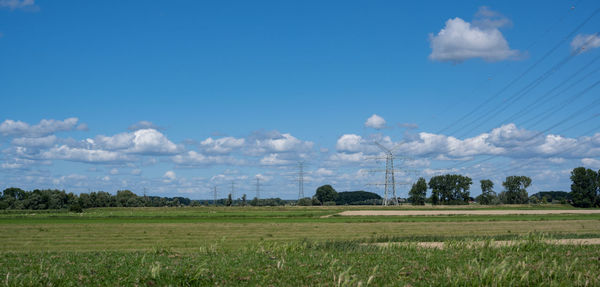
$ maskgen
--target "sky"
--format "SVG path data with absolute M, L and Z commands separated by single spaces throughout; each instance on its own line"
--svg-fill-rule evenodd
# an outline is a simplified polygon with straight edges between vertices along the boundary
M 0 0 L 0 189 L 14 186 L 26 189 L 57 188 L 76 193 L 102 190 L 114 193 L 125 188 L 140 194 L 212 199 L 215 186 L 220 199 L 233 190 L 235 197 L 255 197 L 258 178 L 260 197 L 298 198 L 299 162 L 303 162 L 305 196 L 312 196 L 319 185 L 330 184 L 338 191 L 365 190 L 383 194 L 385 154 L 375 143 L 393 151 L 398 196 L 404 197 L 415 180 L 453 172 L 473 178 L 472 195 L 480 194 L 479 180 L 491 179 L 499 193 L 506 175 L 527 175 L 534 181 L 528 193 L 546 190 L 570 190 L 569 172 L 578 165 L 600 170 L 599 70 L 600 66 L 600 4 L 595 1 L 371 1 L 76 1 Z

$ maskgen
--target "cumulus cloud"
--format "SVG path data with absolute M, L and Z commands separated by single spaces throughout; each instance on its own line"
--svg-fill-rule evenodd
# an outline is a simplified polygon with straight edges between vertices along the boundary
M 600 167 L 600 160 L 592 158 L 583 158 L 582 160 L 581 158 L 581 163 L 586 167 L 590 168 L 599 169 Z
M 577 53 L 582 53 L 590 50 L 596 48 L 600 47 L 600 37 L 597 32 L 594 34 L 579 34 L 572 40 L 570 44 L 572 52 Z
M 338 151 L 347 152 L 358 152 L 362 150 L 363 150 L 363 139 L 361 136 L 354 134 L 345 134 L 338 138 L 338 139 L 336 143 L 336 148 Z
M 260 164 L 263 165 L 284 165 L 291 164 L 291 161 L 289 160 L 281 159 L 279 154 L 273 153 L 264 157 L 260 160 Z
M 169 183 L 177 179 L 175 172 L 174 172 L 170 170 L 166 172 L 165 172 L 164 176 L 163 174 L 164 182 Z
M 432 51 L 428 58 L 435 61 L 442 61 L 458 63 L 473 58 L 480 58 L 486 61 L 498 61 L 516 57 L 520 53 L 516 50 L 511 50 L 505 38 L 498 28 L 508 25 L 510 21 L 499 14 L 484 7 L 479 10 L 473 23 L 469 23 L 462 19 L 457 17 L 446 21 L 445 27 L 436 34 L 429 34 L 430 46 Z
M 129 156 L 119 152 L 96 149 L 91 149 L 76 147 L 70 147 L 66 145 L 60 145 L 41 152 L 41 158 L 50 160 L 54 159 L 92 163 L 105 163 L 122 162 L 132 160 Z
M 294 153 L 298 154 L 310 151 L 313 147 L 314 143 L 310 141 L 303 141 L 287 133 L 282 134 L 276 131 L 267 133 L 258 132 L 251 136 L 248 140 L 246 148 L 246 153 L 250 155 L 259 156 L 271 153 Z
M 331 170 L 324 168 L 318 168 L 314 173 L 319 176 L 330 176 L 334 175 L 334 172 Z
M 12 144 L 17 146 L 32 147 L 50 147 L 54 145 L 58 138 L 54 135 L 48 135 L 50 136 L 41 137 L 27 138 L 29 137 L 15 138 L 11 141 Z
M 206 155 L 193 150 L 180 154 L 176 155 L 172 157 L 173 162 L 181 166 L 188 166 L 188 167 L 201 165 L 220 164 L 243 164 L 243 160 L 237 159 L 227 156 L 220 156 Z
M 375 114 L 372 115 L 372 116 L 368 118 L 364 124 L 366 128 L 367 127 L 377 129 L 381 129 L 385 127 L 386 123 L 386 121 L 381 117 Z
M 221 154 L 225 154 L 229 153 L 233 150 L 243 147 L 245 143 L 245 139 L 242 138 L 226 137 L 215 139 L 210 137 L 200 143 L 201 147 L 203 148 L 205 152 L 210 153 Z
M 142 129 L 129 133 L 122 133 L 112 136 L 99 136 L 94 139 L 88 139 L 87 142 L 100 148 L 113 151 L 117 150 L 121 150 L 126 153 L 143 154 L 152 154 L 161 155 L 175 154 L 182 151 L 182 147 L 179 146 L 170 141 L 164 134 L 154 129 Z
M 160 128 L 152 123 L 153 122 L 145 121 L 140 121 L 136 123 L 128 127 L 128 128 L 130 131 L 134 131 L 142 129 L 150 129 L 161 130 L 161 128 Z
M 35 11 L 40 8 L 36 5 L 35 4 L 35 0 L 0 0 L 0 8 L 7 8 L 11 10 L 21 9 L 31 11 Z
M 37 125 L 30 125 L 21 121 L 16 121 L 8 119 L 0 124 L 0 134 L 7 136 L 32 137 L 40 137 L 53 134 L 57 132 L 88 129 L 85 124 L 78 125 L 78 118 L 68 118 L 62 121 L 51 119 L 50 120 L 46 119 L 41 120 Z

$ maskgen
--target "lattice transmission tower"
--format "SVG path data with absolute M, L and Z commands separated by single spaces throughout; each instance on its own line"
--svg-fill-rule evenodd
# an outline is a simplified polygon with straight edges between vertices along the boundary
M 304 162 L 302 161 L 301 160 L 298 164 L 299 171 L 298 174 L 298 186 L 299 190 L 298 199 L 304 198 Z
M 385 178 L 384 185 L 384 196 L 383 205 L 387 206 L 391 204 L 398 205 L 398 201 L 396 193 L 396 185 L 394 173 L 394 155 L 392 150 L 385 147 L 377 142 L 374 143 L 385 152 L 386 156 Z
M 396 185 L 410 185 L 410 182 L 400 182 L 396 181 L 395 176 L 395 171 L 404 172 L 410 172 L 410 170 L 403 169 L 398 171 L 395 167 L 394 162 L 395 157 L 394 152 L 395 148 L 389 149 L 377 142 L 373 143 L 378 147 L 385 153 L 385 157 L 379 157 L 379 159 L 385 159 L 386 163 L 385 170 L 371 170 L 374 172 L 378 172 L 385 171 L 385 181 L 382 183 L 373 183 L 369 185 L 384 185 L 384 196 L 383 200 L 382 205 L 386 206 L 391 205 L 398 205 L 399 203 L 396 191 Z M 397 145 L 396 148 L 400 146 Z
M 260 199 L 260 179 L 257 175 L 256 180 L 256 198 L 259 199 Z

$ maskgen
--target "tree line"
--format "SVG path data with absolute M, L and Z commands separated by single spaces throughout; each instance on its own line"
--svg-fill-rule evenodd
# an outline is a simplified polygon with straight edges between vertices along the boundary
M 563 192 L 541 192 L 529 197 L 527 189 L 532 183 L 531 178 L 524 176 L 507 176 L 502 185 L 504 190 L 498 194 L 494 190 L 494 183 L 488 179 L 481 180 L 480 185 L 482 193 L 475 198 L 470 197 L 470 187 L 472 183 L 472 179 L 466 176 L 451 174 L 441 175 L 432 177 L 427 184 L 425 178 L 420 178 L 410 188 L 408 201 L 415 205 L 423 205 L 427 202 L 434 205 L 443 204 L 468 204 L 471 200 L 485 205 L 496 204 L 525 204 L 551 200 L 555 198 L 568 203 L 576 207 L 600 207 L 600 171 L 596 171 L 582 167 L 578 167 L 572 170 L 570 178 L 572 182 L 571 191 L 567 194 Z M 431 190 L 430 197 L 427 197 L 427 189 Z
M 10 209 L 17 210 L 35 210 L 58 209 L 68 209 L 75 212 L 80 212 L 84 209 L 88 208 L 103 207 L 164 207 L 187 206 L 213 205 L 224 206 L 241 206 L 245 205 L 262 206 L 279 206 L 289 204 L 296 201 L 284 200 L 278 198 L 256 199 L 246 202 L 245 194 L 242 199 L 231 199 L 231 197 L 226 199 L 208 200 L 193 200 L 183 197 L 139 196 L 129 190 L 119 190 L 114 195 L 104 191 L 76 194 L 62 190 L 50 189 L 37 189 L 30 191 L 26 191 L 16 187 L 12 187 L 4 190 L 0 196 L 0 210 Z

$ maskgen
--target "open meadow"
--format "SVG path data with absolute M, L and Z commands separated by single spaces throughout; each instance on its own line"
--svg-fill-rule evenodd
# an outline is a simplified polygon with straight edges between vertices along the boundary
M 353 286 L 407 285 L 416 286 L 453 284 L 462 285 L 600 285 L 600 248 L 595 244 L 600 236 L 600 214 L 593 208 L 587 212 L 560 205 L 543 205 L 484 207 L 472 205 L 463 207 L 388 207 L 372 206 L 350 207 L 207 207 L 165 208 L 107 208 L 89 209 L 82 213 L 59 211 L 7 211 L 0 213 L 0 272 L 1 284 L 6 286 L 45 285 L 73 286 L 88 285 L 310 285 Z M 359 210 L 386 211 L 429 211 L 428 215 L 339 215 L 339 213 Z M 590 244 L 563 240 L 564 244 L 555 244 L 558 239 L 589 239 Z M 505 211 L 498 214 L 482 214 L 483 211 Z M 446 214 L 449 210 L 460 211 L 460 214 Z M 445 211 L 443 215 L 429 214 L 436 211 Z M 523 210 L 536 211 L 519 214 Z

